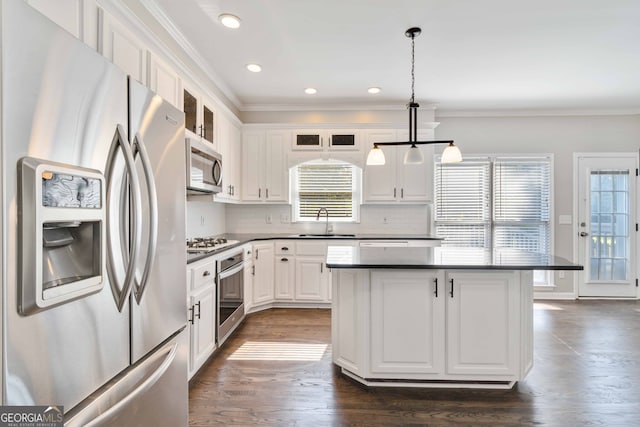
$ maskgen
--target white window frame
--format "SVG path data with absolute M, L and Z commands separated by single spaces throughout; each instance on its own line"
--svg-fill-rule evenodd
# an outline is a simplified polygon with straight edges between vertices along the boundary
M 352 217 L 332 217 L 329 211 L 329 222 L 338 223 L 360 223 L 360 207 L 362 199 L 362 168 L 350 162 L 339 160 L 332 160 L 316 159 L 301 163 L 290 168 L 290 186 L 291 214 L 292 222 L 297 223 L 317 222 L 316 218 L 302 218 L 299 216 L 300 204 L 298 178 L 298 174 L 297 167 L 304 164 L 342 164 L 351 166 L 352 170 Z M 325 212 L 322 212 L 321 219 L 324 219 Z
M 494 186 L 493 177 L 494 163 L 496 159 L 504 158 L 513 159 L 525 159 L 545 158 L 549 159 L 550 166 L 549 221 L 549 251 L 552 255 L 555 246 L 554 239 L 555 234 L 554 223 L 555 213 L 554 215 L 555 198 L 554 193 L 555 183 L 554 185 L 555 168 L 554 157 L 552 153 L 531 153 L 533 154 L 522 153 L 514 154 L 511 153 L 507 154 L 466 154 L 464 158 L 490 161 L 489 173 L 490 185 L 489 192 L 490 196 L 489 242 L 490 248 L 494 248 L 494 238 L 493 234 L 494 230 L 493 205 L 493 194 Z M 552 271 L 545 270 L 542 274 L 537 275 L 545 277 L 540 281 L 534 282 L 534 286 L 544 288 L 555 287 L 554 280 L 554 275 Z M 437 177 L 437 166 L 442 156 L 437 154 L 434 158 L 434 215 L 433 226 L 435 231 L 436 223 L 435 219 L 437 214 L 435 204 Z

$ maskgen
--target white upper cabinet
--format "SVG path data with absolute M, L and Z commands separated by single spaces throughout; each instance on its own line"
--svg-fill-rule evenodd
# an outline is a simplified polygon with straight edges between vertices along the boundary
M 134 33 L 121 24 L 108 13 L 101 9 L 99 11 L 99 50 L 101 54 L 110 60 L 133 78 L 147 86 L 147 50 L 143 43 L 134 35 Z
M 220 151 L 221 149 L 216 137 L 218 135 L 217 130 L 217 122 L 216 111 L 213 102 L 204 97 L 199 90 L 183 81 L 183 103 L 182 107 L 185 114 L 185 129 L 187 137 L 200 139 L 205 142 L 211 143 L 216 151 Z
M 222 191 L 215 196 L 215 200 L 220 201 L 239 201 L 241 194 L 241 134 L 240 129 L 233 124 L 226 116 L 220 115 L 218 122 L 218 134 L 216 148 L 222 156 Z
M 268 131 L 247 131 L 243 133 L 242 156 L 242 199 L 246 202 L 287 203 L 289 196 L 288 168 L 286 160 L 286 149 L 291 133 L 285 130 L 270 130 Z
M 410 146 L 381 146 L 386 161 L 384 165 L 365 166 L 363 181 L 363 203 L 426 203 L 432 201 L 433 145 L 423 145 L 419 147 L 423 154 L 424 162 L 418 165 L 404 165 L 404 156 Z M 370 130 L 366 132 L 366 141 L 364 153 L 365 157 L 376 142 L 408 141 L 408 131 L 385 130 Z M 433 139 L 433 131 L 418 131 L 418 140 L 423 141 Z
M 155 55 L 150 52 L 148 57 L 149 71 L 148 81 L 149 83 L 149 88 L 176 107 L 182 109 L 183 105 L 182 96 L 182 83 L 179 75 L 167 64 Z
M 292 138 L 291 149 L 295 151 L 358 151 L 361 145 L 360 140 L 360 131 L 355 129 L 342 129 L 338 130 L 316 129 L 306 129 L 302 130 L 297 130 L 292 133 Z

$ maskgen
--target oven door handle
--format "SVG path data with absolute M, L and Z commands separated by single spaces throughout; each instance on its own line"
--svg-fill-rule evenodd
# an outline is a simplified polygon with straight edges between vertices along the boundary
M 244 263 L 241 263 L 236 266 L 229 269 L 223 271 L 218 274 L 218 279 L 221 280 L 229 277 L 240 272 L 244 269 Z

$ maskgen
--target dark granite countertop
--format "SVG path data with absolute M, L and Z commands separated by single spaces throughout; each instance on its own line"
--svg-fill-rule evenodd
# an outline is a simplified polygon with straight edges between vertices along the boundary
M 326 265 L 330 268 L 396 269 L 475 269 L 498 270 L 583 270 L 583 266 L 575 264 L 563 258 L 535 253 L 508 249 L 494 250 L 488 250 L 477 248 L 431 247 L 424 248 L 406 247 L 357 247 L 329 246 Z
M 187 264 L 201 260 L 240 246 L 246 243 L 254 241 L 277 240 L 307 240 L 311 239 L 342 240 L 444 240 L 441 238 L 430 235 L 396 235 L 374 234 L 358 234 L 338 233 L 327 235 L 301 232 L 303 233 L 297 234 L 288 233 L 274 234 L 229 233 L 223 236 L 229 240 L 238 240 L 237 244 L 227 246 L 221 249 L 205 253 L 187 253 Z

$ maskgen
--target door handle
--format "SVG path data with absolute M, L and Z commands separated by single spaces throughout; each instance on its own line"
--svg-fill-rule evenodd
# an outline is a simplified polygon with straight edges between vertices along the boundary
M 158 352 L 148 360 L 150 368 L 154 368 L 154 363 L 160 362 L 160 358 L 164 357 L 164 359 L 154 371 L 150 373 L 144 373 L 148 376 L 128 393 L 123 399 L 118 401 L 92 420 L 79 420 L 76 425 L 81 425 L 85 427 L 94 427 L 107 424 L 105 422 L 124 410 L 128 405 L 150 389 L 162 378 L 165 373 L 173 363 L 178 351 L 178 344 L 174 342 Z M 130 382 L 133 383 L 134 380 L 140 381 L 132 375 Z M 127 382 L 127 377 L 123 380 Z
M 450 295 L 452 299 L 454 296 L 454 279 L 450 279 L 451 286 Z
M 143 169 L 148 193 L 149 207 L 149 235 L 148 239 L 147 256 L 141 278 L 139 282 L 134 276 L 134 295 L 138 304 L 140 303 L 145 289 L 148 283 L 149 276 L 153 267 L 157 248 L 158 220 L 158 208 L 156 187 L 150 160 L 147 153 L 145 145 L 140 134 L 136 133 L 132 144 L 134 158 L 139 153 Z
M 121 312 L 130 292 L 132 284 L 135 279 L 135 268 L 137 264 L 139 253 L 139 243 L 141 239 L 141 215 L 140 211 L 141 199 L 139 183 L 135 168 L 135 161 L 123 126 L 118 123 L 107 158 L 105 170 L 107 185 L 107 234 L 107 273 L 109 277 L 110 286 L 118 309 Z M 113 182 L 114 166 L 119 148 L 122 152 L 125 162 L 126 174 L 129 184 L 132 205 L 131 214 L 133 218 L 131 225 L 131 234 L 132 238 L 124 280 L 122 286 L 118 286 L 118 280 L 114 265 L 115 259 L 114 247 L 109 237 L 120 234 L 112 226 L 110 213 L 113 202 Z M 126 264 L 125 249 L 123 241 L 121 245 L 121 255 Z M 121 223 L 124 218 L 120 218 Z
M 435 297 L 438 298 L 438 280 L 436 277 L 434 280 L 435 289 L 434 292 Z
M 589 233 L 587 232 L 583 232 L 585 231 L 581 232 L 578 234 L 582 237 L 585 237 L 589 235 Z

